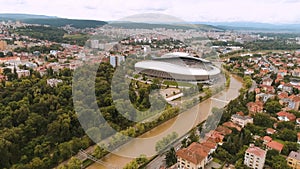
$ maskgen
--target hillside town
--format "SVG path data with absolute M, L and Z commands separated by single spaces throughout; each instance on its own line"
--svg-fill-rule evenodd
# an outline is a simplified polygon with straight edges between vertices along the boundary
M 224 168 L 238 168 L 244 165 L 250 168 L 287 168 L 289 167 L 294 169 L 299 168 L 299 156 L 300 132 L 299 128 L 300 124 L 299 103 L 300 103 L 299 84 L 299 77 L 298 70 L 300 55 L 298 50 L 293 52 L 248 53 L 242 56 L 237 56 L 229 58 L 225 60 L 225 68 L 229 71 L 241 76 L 245 79 L 251 76 L 246 92 L 247 97 L 244 105 L 237 105 L 235 109 L 230 111 L 231 117 L 215 129 L 206 134 L 199 143 L 193 143 L 187 147 L 181 149 L 176 152 L 177 158 L 177 163 L 174 168 L 205 168 L 212 163 L 219 163 L 222 161 L 226 161 Z M 234 155 L 228 146 L 237 140 L 232 140 L 232 135 L 236 134 L 240 135 L 240 133 L 244 133 L 245 135 L 240 136 L 240 142 L 234 146 L 242 146 L 237 152 L 237 156 L 234 161 L 229 157 Z M 243 140 L 245 136 L 250 140 Z M 226 109 L 224 113 L 229 113 Z M 221 167 L 220 164 L 215 166 Z
M 210 59 L 216 62 L 222 62 L 224 71 L 243 80 L 243 86 L 237 99 L 232 100 L 222 109 L 216 111 L 220 111 L 224 114 L 216 128 L 210 129 L 208 124 L 209 118 L 214 116 L 214 111 L 205 122 L 191 131 L 184 139 L 176 140 L 180 143 L 162 154 L 165 160 L 158 160 L 161 168 L 181 169 L 230 168 L 252 168 L 257 169 L 268 168 L 281 169 L 289 167 L 295 169 L 300 168 L 300 111 L 300 50 L 270 50 L 252 51 L 247 44 L 256 41 L 275 40 L 274 36 L 261 35 L 257 33 L 245 33 L 230 31 L 205 31 L 161 28 L 145 29 L 129 29 L 114 27 L 107 25 L 99 28 L 77 29 L 67 26 L 58 29 L 66 31 L 64 36 L 86 35 L 90 37 L 84 45 L 79 45 L 70 41 L 59 42 L 35 38 L 16 31 L 20 28 L 34 27 L 47 28 L 48 26 L 9 21 L 0 23 L 0 74 L 1 88 L 6 88 L 11 82 L 33 77 L 47 77 L 46 82 L 49 87 L 54 89 L 65 83 L 63 79 L 50 76 L 54 74 L 66 74 L 88 63 L 100 63 L 105 62 L 110 64 L 112 68 L 118 67 L 129 58 L 139 57 L 144 58 L 153 55 L 161 56 L 167 53 L 176 52 L 189 53 L 192 57 Z M 299 44 L 300 38 L 294 37 L 285 42 Z M 78 152 L 72 153 L 55 162 L 61 163 Z

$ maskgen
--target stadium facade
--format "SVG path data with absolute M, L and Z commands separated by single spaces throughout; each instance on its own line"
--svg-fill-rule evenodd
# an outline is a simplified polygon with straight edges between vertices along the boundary
M 148 76 L 170 80 L 182 81 L 195 82 L 204 82 L 211 83 L 221 76 L 221 70 L 215 66 L 209 61 L 204 59 L 191 56 L 187 53 L 176 52 L 174 53 L 169 53 L 164 55 L 160 57 L 156 57 L 151 60 L 143 61 L 135 63 L 135 69 L 138 73 L 147 75 Z

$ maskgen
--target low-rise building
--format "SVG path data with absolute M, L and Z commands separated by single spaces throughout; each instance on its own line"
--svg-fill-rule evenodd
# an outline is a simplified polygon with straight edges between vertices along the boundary
M 64 82 L 62 80 L 58 79 L 47 79 L 47 84 L 51 86 L 52 87 L 56 87 L 58 84 Z
M 242 116 L 238 114 L 235 114 L 231 116 L 231 121 L 236 124 L 237 124 L 243 128 L 244 127 L 248 124 L 251 123 L 249 124 L 253 124 L 253 118 L 248 116 Z
M 16 72 L 18 76 L 18 78 L 29 76 L 30 76 L 30 71 L 28 70 L 17 70 Z
M 278 118 L 277 116 L 277 118 L 281 121 L 295 121 L 296 120 L 296 116 L 294 114 L 283 111 L 281 111 L 277 113 Z
M 266 144 L 267 149 L 271 150 L 274 149 L 272 150 L 276 150 L 280 152 L 281 152 L 284 146 L 284 145 L 276 141 L 270 141 L 270 142 Z
M 196 169 L 200 168 L 204 169 L 204 167 L 207 163 L 211 161 L 212 159 L 211 155 L 212 149 L 206 146 L 199 143 L 193 142 L 189 147 L 181 149 L 176 152 L 177 158 L 177 165 L 178 169 Z M 212 148 L 215 149 L 215 148 L 216 147 Z
M 254 113 L 262 112 L 263 110 L 263 102 L 259 101 L 255 101 L 257 102 L 249 102 L 247 105 L 249 112 Z
M 271 135 L 275 133 L 276 131 L 276 130 L 271 128 L 267 128 L 266 131 L 267 134 Z
M 265 161 L 266 155 L 266 151 L 260 148 L 255 146 L 252 144 L 250 144 L 250 147 L 246 150 L 244 158 L 244 164 L 249 167 L 251 168 L 258 169 L 263 169 L 263 168 Z
M 291 151 L 287 158 L 287 165 L 293 169 L 300 169 L 300 154 L 299 152 Z

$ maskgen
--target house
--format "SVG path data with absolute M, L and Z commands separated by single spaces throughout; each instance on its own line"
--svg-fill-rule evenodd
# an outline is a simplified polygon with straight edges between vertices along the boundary
M 286 76 L 287 74 L 287 70 L 285 69 L 281 69 L 278 71 L 278 75 L 279 74 L 282 76 Z
M 250 147 L 246 150 L 244 158 L 244 164 L 249 167 L 255 169 L 263 169 L 263 168 L 265 161 L 266 155 L 266 151 L 260 148 L 255 146 L 252 144 L 250 144 Z
M 51 79 L 47 79 L 47 84 L 51 86 L 52 87 L 57 87 L 58 84 L 63 82 L 63 81 L 59 79 L 53 79 L 55 78 Z
M 177 164 L 178 168 L 190 169 L 194 168 L 192 169 L 204 168 L 205 165 L 212 160 L 211 154 L 211 150 L 210 148 L 205 146 L 202 144 L 194 142 L 189 147 L 181 149 L 176 152 L 177 160 Z
M 300 169 L 300 152 L 291 151 L 286 160 L 287 160 L 287 165 L 293 169 Z
M 300 100 L 300 96 L 296 95 L 291 95 L 290 97 L 289 95 L 287 102 L 288 100 L 288 105 L 286 106 L 290 109 L 297 110 L 299 110 Z
M 214 130 L 220 133 L 225 136 L 231 134 L 232 132 L 232 130 L 226 127 L 219 125 L 221 126 L 219 126 Z
M 29 76 L 30 76 L 30 71 L 28 70 L 17 70 L 16 72 L 18 76 L 18 78 Z
M 256 94 L 256 100 L 259 100 L 265 103 L 268 99 L 274 99 L 275 97 L 275 95 L 274 94 L 264 93 L 258 93 L 260 94 Z
M 257 102 L 251 102 L 247 103 L 247 107 L 249 111 L 249 112 L 254 113 L 262 112 L 263 110 L 263 102 L 259 101 L 255 101 Z
M 244 116 L 237 114 L 235 114 L 231 116 L 231 121 L 236 124 L 242 127 L 242 128 L 246 126 L 246 125 L 250 123 L 251 124 L 253 124 L 253 118 L 252 118 L 248 116 Z
M 275 90 L 273 86 L 270 86 L 261 84 L 260 86 L 262 89 L 263 90 L 267 93 L 275 93 Z
M 271 86 L 273 82 L 273 80 L 269 77 L 265 77 L 267 78 L 263 78 L 262 83 L 264 85 Z
M 266 131 L 267 134 L 271 135 L 275 133 L 277 131 L 271 128 L 267 128 Z
M 281 99 L 285 99 L 288 98 L 288 93 L 286 92 L 280 92 L 278 95 L 278 97 L 281 101 Z
M 230 121 L 231 122 L 224 122 L 222 125 L 229 128 L 234 128 L 239 131 L 241 131 L 241 127 L 240 127 L 234 123 Z
M 296 77 L 300 77 L 300 68 L 299 68 L 292 70 L 292 76 Z
M 279 151 L 279 154 L 281 152 L 284 146 L 284 145 L 276 141 L 270 141 L 270 142 L 266 144 L 266 148 L 269 150 L 273 150 L 272 149 Z
M 300 125 L 300 118 L 297 118 L 296 121 L 296 125 Z
M 205 134 L 205 139 L 207 140 L 211 140 L 211 141 L 219 144 L 222 145 L 224 137 L 224 135 L 221 135 L 223 134 L 214 130 L 211 130 L 211 131 Z
M 245 72 L 244 70 L 244 74 L 246 75 L 250 75 L 254 73 L 254 70 L 249 68 L 248 69 L 247 68 Z
M 281 111 L 277 113 L 278 118 L 277 116 L 277 118 L 281 121 L 295 121 L 296 120 L 296 116 L 294 114 L 283 111 Z
M 272 141 L 272 138 L 268 136 L 264 136 L 263 139 L 263 143 L 266 144 L 267 144 Z
M 292 84 L 288 83 L 285 83 L 280 85 L 279 84 L 278 89 L 280 89 L 284 92 L 292 93 L 293 89 L 293 88 Z

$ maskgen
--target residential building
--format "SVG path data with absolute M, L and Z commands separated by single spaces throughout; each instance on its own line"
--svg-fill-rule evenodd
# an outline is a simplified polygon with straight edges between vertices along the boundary
M 283 111 L 281 111 L 277 113 L 278 118 L 277 116 L 277 118 L 281 121 L 295 121 L 296 120 L 296 116 L 294 114 Z
M 254 113 L 262 112 L 263 110 L 263 102 L 259 101 L 255 101 L 257 102 L 249 102 L 247 105 L 249 112 Z
M 263 168 L 265 161 L 266 155 L 266 151 L 260 148 L 255 146 L 252 144 L 250 144 L 250 147 L 246 150 L 244 158 L 244 164 L 249 167 L 255 169 L 263 169 Z
M 123 56 L 110 56 L 110 64 L 114 67 L 120 66 L 121 63 L 125 61 L 125 57 Z
M 18 76 L 18 78 L 29 76 L 30 76 L 30 71 L 28 70 L 17 70 L 16 72 Z
M 267 144 L 272 141 L 272 138 L 268 136 L 264 136 L 263 139 L 263 144 Z
M 0 41 L 0 51 L 6 50 L 7 46 L 7 42 L 5 41 Z
M 252 118 L 249 116 L 244 116 L 237 114 L 235 114 L 231 116 L 231 121 L 236 124 L 237 124 L 243 128 L 244 127 L 248 124 L 250 123 L 251 125 L 253 122 L 253 118 Z
M 52 87 L 56 87 L 58 84 L 64 82 L 62 80 L 58 79 L 47 79 L 47 84 L 51 86 Z
M 287 165 L 293 169 L 300 169 L 300 154 L 299 152 L 291 151 L 287 158 Z
M 263 86 L 264 85 L 271 86 L 273 81 L 270 77 L 266 77 L 268 78 L 264 78 L 262 81 Z
M 266 131 L 267 134 L 271 135 L 275 133 L 277 131 L 271 128 L 267 128 Z
M 273 149 L 278 151 L 281 152 L 284 146 L 284 145 L 276 141 L 270 141 L 270 142 L 266 144 L 266 148 L 270 150 L 272 150 Z
M 299 110 L 300 101 L 300 97 L 297 95 L 292 95 L 288 97 L 287 102 L 288 103 L 287 106 L 289 109 L 298 110 Z
M 213 149 L 217 148 L 210 143 L 206 143 L 211 145 L 207 145 L 194 142 L 189 147 L 181 149 L 176 152 L 177 158 L 177 167 L 180 169 L 196 169 L 200 168 L 204 169 L 204 166 L 209 162 L 212 160 L 211 154 Z
M 225 121 L 222 125 L 229 128 L 234 128 L 238 131 L 241 131 L 241 127 L 230 121 L 226 122 Z
M 274 94 L 264 93 L 258 93 L 260 94 L 256 94 L 256 100 L 259 100 L 265 103 L 268 99 L 274 99 L 275 97 L 275 95 Z

